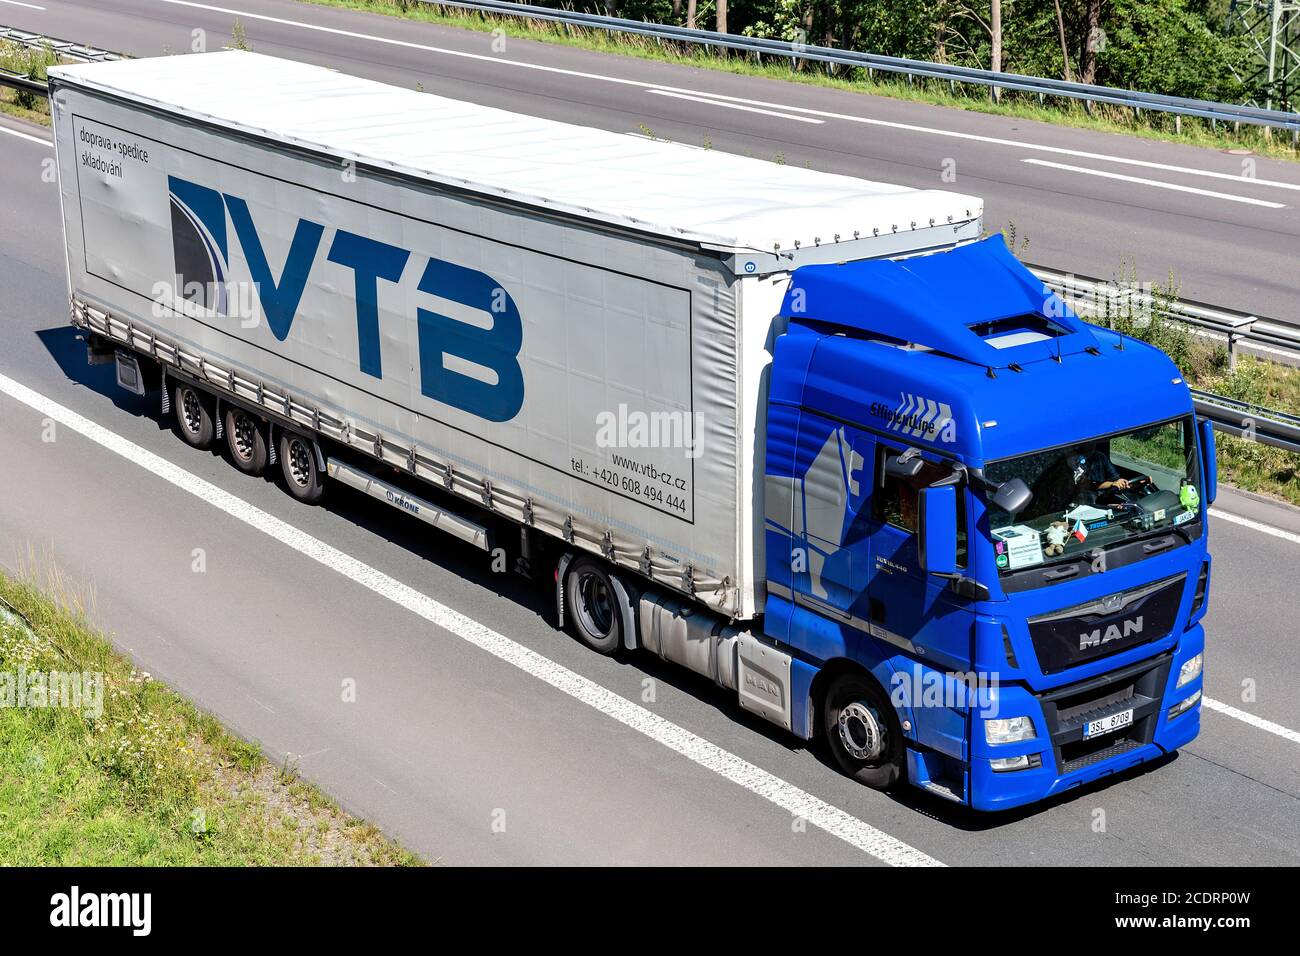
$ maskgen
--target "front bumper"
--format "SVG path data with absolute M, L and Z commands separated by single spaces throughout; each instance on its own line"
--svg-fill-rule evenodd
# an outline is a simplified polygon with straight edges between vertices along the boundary
M 1174 687 L 1182 663 L 1204 650 L 1204 630 L 1199 624 L 1188 630 L 1172 652 L 1078 684 L 1039 694 L 1019 686 L 999 688 L 998 716 L 1030 715 L 1035 725 L 1037 739 L 1004 745 L 987 745 L 979 719 L 972 721 L 969 802 L 975 809 L 996 810 L 1024 805 L 1108 777 L 1178 749 L 1196 737 L 1200 724 L 1200 701 L 1171 720 L 1169 709 L 1202 690 L 1203 673 L 1179 689 Z M 1088 741 L 1083 738 L 1083 728 L 1088 722 L 1129 709 L 1135 711 L 1131 725 Z M 1041 766 L 1021 770 L 1000 772 L 992 770 L 992 759 L 1036 754 Z

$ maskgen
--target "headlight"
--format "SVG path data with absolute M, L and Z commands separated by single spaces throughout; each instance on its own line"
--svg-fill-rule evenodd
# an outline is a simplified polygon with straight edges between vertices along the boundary
M 1027 769 L 1035 769 L 1041 767 L 1041 757 L 1038 753 L 1013 757 L 991 759 L 990 765 L 993 772 L 1002 773 Z
M 985 719 L 985 731 L 986 741 L 990 744 L 1003 744 L 1035 739 L 1036 735 L 1031 718 L 1025 716 L 1008 718 L 990 719 Z
M 1201 698 L 1201 692 L 1199 689 L 1189 697 L 1170 708 L 1168 712 L 1168 719 L 1172 719 L 1189 710 L 1197 704 Z
M 1183 663 L 1180 670 L 1176 684 L 1176 688 L 1180 688 L 1196 678 L 1201 674 L 1203 665 L 1203 653 L 1199 653 Z

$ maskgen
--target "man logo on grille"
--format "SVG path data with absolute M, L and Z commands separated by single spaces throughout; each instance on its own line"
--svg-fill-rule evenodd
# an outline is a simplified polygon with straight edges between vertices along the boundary
M 1080 635 L 1080 651 L 1101 646 L 1109 642 L 1122 639 L 1141 634 L 1144 625 L 1143 617 L 1140 615 L 1132 619 L 1127 619 L 1122 622 L 1109 625 L 1104 630 L 1100 627 Z

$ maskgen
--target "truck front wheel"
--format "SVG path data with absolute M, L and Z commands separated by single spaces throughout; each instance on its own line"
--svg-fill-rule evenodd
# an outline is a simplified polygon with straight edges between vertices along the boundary
M 279 437 L 279 457 L 287 489 L 297 498 L 307 503 L 316 503 L 322 497 L 324 490 L 324 478 L 317 465 L 316 454 L 312 442 L 300 434 L 284 430 Z
M 835 679 L 825 694 L 823 705 L 823 725 L 829 746 L 837 762 L 848 776 L 873 789 L 890 790 L 904 777 L 905 743 L 895 710 L 879 685 L 861 674 L 847 673 Z
M 207 449 L 212 446 L 215 436 L 215 429 L 212 399 L 200 390 L 184 382 L 178 382 L 173 390 L 175 416 L 179 434 L 186 442 L 196 448 Z
M 616 593 L 610 577 L 601 564 L 590 558 L 582 557 L 573 561 L 565 575 L 565 593 L 570 619 L 579 638 L 590 647 L 602 654 L 613 654 L 621 645 L 623 624 Z

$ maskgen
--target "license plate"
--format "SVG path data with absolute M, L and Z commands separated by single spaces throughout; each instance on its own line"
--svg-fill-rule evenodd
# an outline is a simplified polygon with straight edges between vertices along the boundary
M 1132 724 L 1134 711 L 1129 709 L 1085 724 L 1083 730 L 1083 738 L 1087 739 L 1115 731 Z

